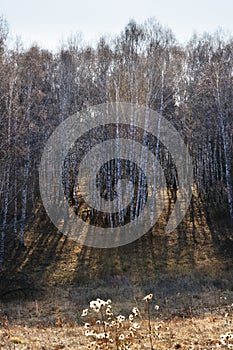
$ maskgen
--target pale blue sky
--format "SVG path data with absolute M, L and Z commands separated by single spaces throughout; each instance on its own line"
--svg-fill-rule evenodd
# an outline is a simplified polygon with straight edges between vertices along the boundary
M 72 33 L 82 31 L 85 40 L 92 42 L 104 33 L 116 34 L 120 32 L 128 22 L 130 18 L 134 18 L 138 22 L 143 23 L 145 19 L 152 17 L 156 17 L 161 24 L 170 27 L 180 42 L 185 42 L 192 34 L 194 30 L 201 33 L 204 31 L 212 32 L 220 26 L 231 34 L 233 33 L 233 0 L 144 0 L 141 2 L 130 0 L 95 0 L 97 1 L 86 0 L 0 0 L 0 14 L 4 15 L 8 21 L 12 36 L 21 36 L 23 42 L 28 44 L 36 41 L 42 46 L 46 48 L 55 49 L 61 40 L 65 38 Z

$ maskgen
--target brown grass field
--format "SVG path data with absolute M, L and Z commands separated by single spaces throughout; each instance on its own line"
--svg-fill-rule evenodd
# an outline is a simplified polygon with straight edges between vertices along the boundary
M 172 317 L 158 317 L 152 321 L 152 337 L 154 349 L 204 349 L 225 349 L 232 348 L 232 340 L 229 340 L 229 345 L 223 345 L 221 336 L 227 333 L 233 335 L 233 307 L 227 305 L 216 310 L 207 311 L 198 316 L 176 315 Z M 31 310 L 28 310 L 29 321 L 25 319 L 25 325 L 22 319 L 14 324 L 8 324 L 2 318 L 0 332 L 0 343 L 1 349 L 29 349 L 33 350 L 40 349 L 46 350 L 59 349 L 68 349 L 72 350 L 77 349 L 83 350 L 88 348 L 87 340 L 84 335 L 83 328 L 81 325 L 71 320 L 63 319 L 60 324 L 54 315 L 54 325 L 45 325 L 38 315 L 38 321 L 31 319 Z M 136 339 L 131 349 L 151 349 L 147 335 L 147 320 L 139 321 L 140 327 L 140 334 L 139 339 Z M 25 313 L 28 306 L 25 306 Z M 29 325 L 31 321 L 34 325 Z
M 194 198 L 183 221 L 172 234 L 166 234 L 164 230 L 167 213 L 165 212 L 153 229 L 136 241 L 125 246 L 109 249 L 97 249 L 81 246 L 56 231 L 47 218 L 41 207 L 36 209 L 32 225 L 28 227 L 24 247 L 14 245 L 10 239 L 6 253 L 4 269 L 1 274 L 0 293 L 0 349 L 39 349 L 43 350 L 76 349 L 81 350 L 88 349 L 89 339 L 84 336 L 84 321 L 81 316 L 82 310 L 88 307 L 90 301 L 98 298 L 111 299 L 116 314 L 128 316 L 135 305 L 141 310 L 143 317 L 138 320 L 140 330 L 130 349 L 151 349 L 148 334 L 148 318 L 142 298 L 149 293 L 154 293 L 153 304 L 159 305 L 159 311 L 155 312 L 151 304 L 151 337 L 154 349 L 232 349 L 233 319 L 233 236 L 232 227 L 220 211 L 207 213 L 199 200 Z M 220 338 L 228 333 L 228 339 Z

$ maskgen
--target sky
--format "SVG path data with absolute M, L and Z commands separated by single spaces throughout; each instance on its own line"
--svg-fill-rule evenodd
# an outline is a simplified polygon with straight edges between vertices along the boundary
M 220 27 L 229 35 L 233 35 L 233 0 L 145 0 L 141 1 L 135 0 L 53 0 L 0 0 L 0 15 L 4 16 L 9 24 L 10 32 L 10 37 L 9 45 L 13 45 L 16 36 L 21 37 L 26 48 L 36 41 L 41 47 L 52 50 L 56 50 L 61 43 L 70 35 L 82 32 L 84 40 L 92 44 L 103 34 L 115 35 L 121 32 L 130 19 L 134 19 L 139 23 L 143 23 L 147 18 L 154 17 L 163 25 L 168 27 L 172 30 L 179 42 L 184 43 L 191 37 L 194 31 L 198 33 L 209 32 L 213 32 Z

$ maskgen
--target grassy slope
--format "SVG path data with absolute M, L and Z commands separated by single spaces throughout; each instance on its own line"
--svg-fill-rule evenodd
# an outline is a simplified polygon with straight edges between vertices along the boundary
M 81 246 L 56 231 L 53 225 L 44 213 L 43 208 L 39 208 L 32 226 L 25 236 L 25 247 L 16 247 L 9 243 L 5 261 L 5 275 L 24 276 L 30 285 L 34 285 L 38 288 L 42 286 L 63 285 L 71 284 L 81 288 L 87 286 L 91 288 L 114 288 L 118 286 L 129 288 L 143 287 L 146 291 L 159 283 L 164 292 L 175 285 L 177 290 L 187 287 L 191 280 L 196 281 L 196 287 L 192 283 L 192 288 L 198 288 L 202 284 L 209 284 L 213 283 L 232 288 L 233 234 L 232 226 L 223 218 L 209 219 L 200 201 L 195 196 L 186 215 L 176 230 L 169 234 L 164 233 L 164 228 L 166 224 L 167 210 L 163 212 L 158 222 L 151 231 L 133 243 L 121 247 L 109 249 L 98 249 Z
M 25 247 L 14 246 L 11 239 L 5 258 L 5 270 L 2 272 L 0 294 L 3 301 L 0 305 L 0 348 L 5 349 L 87 349 L 87 344 L 80 326 L 83 321 L 80 317 L 82 309 L 88 306 L 90 300 L 99 297 L 112 299 L 117 313 L 128 315 L 135 303 L 141 306 L 143 296 L 150 292 L 154 293 L 155 301 L 160 307 L 160 315 L 153 314 L 153 340 L 157 349 L 173 349 L 178 348 L 189 349 L 192 343 L 194 349 L 219 349 L 220 335 L 228 331 L 232 331 L 233 276 L 232 265 L 232 228 L 225 218 L 220 216 L 216 220 L 216 213 L 210 218 L 205 212 L 200 201 L 194 198 L 184 220 L 172 234 L 165 234 L 164 229 L 167 215 L 166 210 L 153 230 L 129 245 L 113 249 L 98 249 L 83 247 L 65 237 L 56 231 L 44 214 L 43 209 L 39 208 L 35 222 L 25 235 Z M 142 335 L 141 347 L 134 347 L 144 349 L 145 339 Z M 62 318 L 63 328 L 58 327 L 59 316 Z M 140 326 L 145 327 L 143 321 Z

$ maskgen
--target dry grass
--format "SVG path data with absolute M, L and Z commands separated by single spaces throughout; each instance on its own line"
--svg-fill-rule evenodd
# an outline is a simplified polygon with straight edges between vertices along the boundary
M 89 304 L 76 306 L 66 300 L 61 292 L 54 301 L 48 298 L 40 301 L 17 303 L 9 303 L 0 305 L 0 349 L 29 350 L 57 350 L 61 349 L 78 350 L 89 350 L 90 338 L 84 336 L 85 330 L 84 326 L 86 322 L 92 323 L 96 329 L 95 321 L 99 318 L 96 312 L 89 309 L 87 317 L 81 317 L 82 311 Z M 233 337 L 233 313 L 232 294 L 227 297 L 222 296 L 215 300 L 219 303 L 208 308 L 202 305 L 202 309 L 190 304 L 186 309 L 182 309 L 181 300 L 172 300 L 178 304 L 172 309 L 159 301 L 160 309 L 155 311 L 154 307 L 158 301 L 153 299 L 150 303 L 151 331 L 152 348 L 157 350 L 182 349 L 196 350 L 203 349 L 229 349 L 233 347 L 233 339 L 229 339 L 225 345 L 222 336 L 228 333 Z M 127 317 L 121 333 L 127 334 L 130 324 L 128 317 L 132 310 L 133 305 L 139 307 L 140 315 L 134 318 L 133 322 L 137 322 L 140 326 L 131 345 L 128 349 L 151 349 L 148 325 L 147 303 L 141 298 L 128 303 L 111 305 L 115 315 L 122 314 Z M 108 349 L 103 346 L 99 348 L 93 347 L 91 349 Z M 111 349 L 122 349 L 113 346 Z M 91 316 L 91 311 L 97 316 Z
M 232 309 L 227 312 L 217 312 L 210 314 L 207 313 L 200 318 L 181 318 L 177 317 L 167 320 L 158 320 L 152 321 L 152 325 L 153 343 L 154 349 L 165 349 L 163 350 L 176 349 L 227 349 L 221 342 L 221 335 L 229 332 L 233 333 L 233 318 Z M 4 325 L 0 328 L 0 345 L 1 349 L 9 349 L 22 350 L 26 349 L 35 350 L 53 350 L 65 349 L 74 350 L 87 350 L 87 341 L 83 333 L 82 327 L 74 323 L 66 323 L 60 327 L 47 327 L 39 324 L 34 326 Z M 146 321 L 140 321 L 141 329 L 144 329 L 142 336 L 132 349 L 151 349 L 146 334 Z
M 232 304 L 233 300 L 233 272 L 232 268 L 233 240 L 232 227 L 221 222 L 208 221 L 199 202 L 195 200 L 184 220 L 170 236 L 164 232 L 164 219 L 157 223 L 153 230 L 136 241 L 126 246 L 105 250 L 82 247 L 56 232 L 51 224 L 45 220 L 40 227 L 35 225 L 25 234 L 25 247 L 16 247 L 8 246 L 0 287 L 0 296 L 4 303 L 0 304 L 0 349 L 31 350 L 88 349 L 88 344 L 83 331 L 83 320 L 80 316 L 83 309 L 87 307 L 90 300 L 100 297 L 113 300 L 116 313 L 128 316 L 135 303 L 140 302 L 145 294 L 152 293 L 156 296 L 156 303 L 160 306 L 159 313 L 152 312 L 152 339 L 154 349 L 187 349 L 191 350 L 208 349 L 228 349 L 221 341 L 221 335 L 233 332 Z M 141 334 L 131 349 L 151 349 L 147 328 L 148 320 L 145 314 L 143 320 L 139 320 Z
M 9 236 L 9 241 L 6 246 L 4 269 L 9 275 L 21 273 L 28 276 L 31 282 L 36 285 L 38 281 L 44 284 L 56 285 L 70 283 L 77 283 L 81 286 L 95 282 L 104 281 L 124 275 L 134 284 L 138 283 L 144 285 L 149 279 L 154 282 L 159 273 L 176 274 L 182 274 L 196 272 L 214 278 L 220 275 L 222 279 L 232 269 L 233 237 L 232 225 L 228 224 L 226 220 L 208 219 L 202 204 L 200 200 L 194 197 L 192 204 L 182 222 L 172 234 L 166 234 L 165 229 L 168 212 L 165 210 L 152 230 L 137 240 L 125 246 L 109 249 L 101 249 L 81 246 L 59 233 L 51 223 L 41 208 L 35 221 L 25 234 L 25 247 L 12 246 L 13 239 Z

